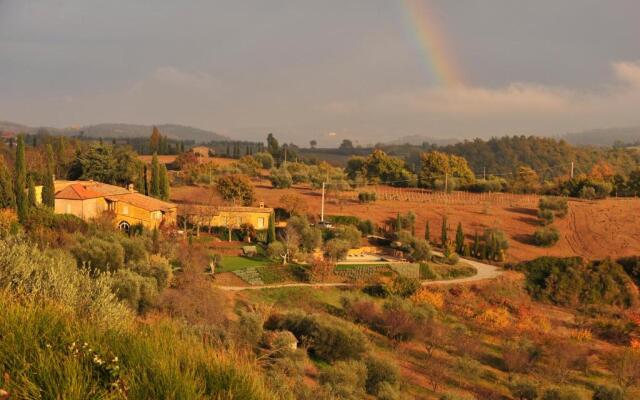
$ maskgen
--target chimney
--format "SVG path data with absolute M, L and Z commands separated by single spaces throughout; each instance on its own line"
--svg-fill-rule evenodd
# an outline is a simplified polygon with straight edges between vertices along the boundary
M 134 192 L 134 184 L 130 183 L 129 183 L 127 187 L 128 191 L 132 193 Z
M 259 203 L 259 208 L 264 208 L 265 206 L 264 202 L 262 201 L 260 202 Z

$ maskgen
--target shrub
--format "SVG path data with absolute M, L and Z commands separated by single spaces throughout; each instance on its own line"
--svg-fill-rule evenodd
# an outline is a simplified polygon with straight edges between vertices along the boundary
M 365 365 L 361 362 L 350 360 L 352 361 L 339 361 L 323 370 L 320 375 L 320 382 L 327 387 L 332 395 L 339 399 L 351 399 L 356 400 L 364 398 L 364 389 L 367 376 L 367 370 Z
M 365 362 L 367 373 L 365 386 L 367 393 L 375 395 L 379 393 L 381 386 L 385 383 L 389 384 L 391 387 L 395 387 L 398 383 L 399 379 L 399 371 L 396 365 L 384 359 L 372 356 L 365 358 Z
M 134 310 L 139 313 L 143 313 L 149 309 L 156 302 L 158 294 L 157 284 L 155 279 L 150 277 L 144 277 L 128 269 L 120 269 L 113 276 L 113 280 L 112 287 L 118 298 L 128 304 Z
M 538 216 L 540 220 L 541 224 L 545 226 L 553 223 L 555 218 L 555 215 L 553 211 L 548 209 L 542 209 L 538 211 Z
M 538 396 L 538 390 L 536 386 L 532 383 L 527 381 L 522 381 L 514 383 L 510 389 L 513 396 L 520 400 L 535 400 Z
M 362 234 L 363 235 L 370 235 L 374 233 L 376 228 L 374 224 L 371 220 L 363 220 L 365 221 L 360 221 L 357 225 L 358 231 L 359 229 Z
M 59 303 L 76 315 L 93 324 L 109 326 L 116 328 L 127 325 L 131 319 L 131 315 L 124 305 L 118 302 L 116 297 L 111 290 L 111 278 L 105 274 L 93 279 L 86 270 L 78 270 L 75 260 L 62 251 L 42 251 L 28 244 L 0 241 L 0 288 L 10 293 L 20 294 L 21 298 L 35 302 L 46 302 L 51 301 Z
M 125 252 L 121 244 L 117 241 L 104 239 L 97 237 L 90 237 L 80 241 L 71 249 L 71 253 L 73 254 L 77 261 L 78 266 L 85 267 L 95 271 L 115 271 L 119 269 L 124 265 L 125 257 Z
M 624 395 L 621 389 L 612 387 L 598 386 L 593 395 L 591 400 L 624 400 Z
M 286 188 L 290 188 L 293 183 L 293 179 L 291 175 L 287 169 L 283 167 L 278 168 L 271 168 L 269 178 L 274 188 L 278 188 L 281 189 Z
M 535 230 L 533 237 L 534 243 L 538 246 L 544 247 L 548 247 L 552 246 L 558 242 L 560 238 L 560 234 L 557 228 L 553 227 L 544 227 Z
M 403 298 L 408 298 L 415 294 L 421 287 L 420 281 L 416 279 L 401 276 L 397 276 L 393 281 L 389 288 L 389 291 L 391 294 L 399 296 Z
M 566 198 L 560 197 L 542 197 L 539 201 L 539 211 L 551 211 L 554 216 L 562 218 L 568 213 L 568 203 Z
M 375 192 L 368 192 L 364 191 L 366 192 L 361 192 L 358 194 L 358 198 L 361 203 L 367 203 L 374 202 L 377 200 L 377 196 Z
M 173 277 L 173 272 L 168 260 L 160 255 L 151 255 L 148 260 L 134 265 L 130 269 L 141 275 L 147 277 L 153 277 L 156 281 L 158 290 L 161 291 L 168 287 Z
M 253 155 L 253 157 L 261 164 L 262 168 L 266 169 L 270 169 L 274 166 L 274 161 L 273 157 L 270 153 L 264 152 L 259 152 Z
M 139 237 L 127 237 L 119 234 L 117 238 L 124 251 L 124 260 L 125 264 L 135 263 L 143 261 L 147 258 L 146 244 L 143 238 Z
M 423 239 L 416 239 L 412 241 L 411 246 L 412 250 L 410 256 L 412 261 L 416 262 L 425 261 L 429 261 L 431 258 L 431 249 L 427 241 Z
M 295 312 L 271 315 L 265 324 L 265 329 L 276 330 L 287 330 L 292 332 L 298 340 L 307 343 L 310 353 L 317 357 L 328 361 L 332 361 L 358 358 L 366 351 L 366 337 L 357 329 L 353 326 L 333 317 L 318 316 Z
M 332 261 L 337 261 L 345 259 L 351 246 L 349 242 L 345 240 L 337 238 L 328 240 L 325 244 L 325 253 Z

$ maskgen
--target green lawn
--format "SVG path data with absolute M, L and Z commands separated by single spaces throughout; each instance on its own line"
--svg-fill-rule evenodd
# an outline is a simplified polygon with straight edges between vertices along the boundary
M 263 266 L 271 264 L 271 261 L 265 257 L 261 257 L 259 256 L 250 258 L 242 256 L 226 256 L 222 256 L 222 258 L 217 268 L 217 272 L 230 272 L 241 269 L 251 267 L 256 267 Z

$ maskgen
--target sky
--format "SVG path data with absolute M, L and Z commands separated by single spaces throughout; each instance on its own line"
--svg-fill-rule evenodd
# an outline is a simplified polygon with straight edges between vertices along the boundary
M 268 0 L 219 1 L 211 0 L 0 0 L 0 119 L 37 126 L 65 127 L 107 122 L 154 124 L 177 123 L 207 129 L 238 139 L 263 139 L 270 131 L 283 141 L 306 144 L 315 139 L 322 145 L 334 145 L 346 138 L 363 145 L 413 135 L 456 139 L 521 134 L 553 135 L 588 129 L 640 125 L 640 0 L 545 0 L 529 1 L 497 0 Z

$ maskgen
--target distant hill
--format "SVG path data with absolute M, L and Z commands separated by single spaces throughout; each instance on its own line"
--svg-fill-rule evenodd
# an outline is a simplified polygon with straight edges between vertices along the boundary
M 145 125 L 118 123 L 106 123 L 70 128 L 32 127 L 11 122 L 4 121 L 0 121 L 0 130 L 4 130 L 22 133 L 35 133 L 41 130 L 45 130 L 53 134 L 70 135 L 76 135 L 83 131 L 84 136 L 93 137 L 113 138 L 116 137 L 129 137 L 129 138 L 150 136 L 152 129 L 152 125 Z M 162 134 L 174 139 L 191 140 L 198 142 L 205 142 L 221 140 L 228 140 L 228 138 L 215 132 L 176 124 L 160 124 L 156 125 Z
M 624 144 L 631 144 L 640 143 L 640 126 L 635 126 L 633 127 L 624 127 L 614 128 L 596 129 L 579 132 L 569 133 L 565 134 L 562 138 L 568 142 L 575 145 L 613 146 L 616 142 L 620 142 Z
M 429 136 L 421 135 L 408 135 L 387 142 L 384 144 L 395 145 L 400 145 L 407 144 L 420 146 L 424 143 L 432 144 L 441 146 L 454 144 L 460 141 L 456 139 L 437 139 Z

